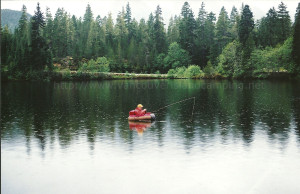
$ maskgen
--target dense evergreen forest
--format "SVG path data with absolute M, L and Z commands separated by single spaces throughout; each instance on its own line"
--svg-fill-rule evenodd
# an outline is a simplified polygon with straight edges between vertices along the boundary
M 261 73 L 272 72 L 285 72 L 297 75 L 300 71 L 300 2 L 296 10 L 294 24 L 285 4 L 281 2 L 277 8 L 270 8 L 265 17 L 255 21 L 251 9 L 248 5 L 244 5 L 240 8 L 233 7 L 229 12 L 223 6 L 218 15 L 205 9 L 205 5 L 203 2 L 197 14 L 194 13 L 188 2 L 184 2 L 180 14 L 169 19 L 169 25 L 165 26 L 160 5 L 146 19 L 136 20 L 132 15 L 129 3 L 118 14 L 115 21 L 111 14 L 102 17 L 92 12 L 92 7 L 88 4 L 83 18 L 69 15 L 65 9 L 60 7 L 53 17 L 48 7 L 46 13 L 42 13 L 38 2 L 34 16 L 29 21 L 25 4 L 22 9 L 22 15 L 16 28 L 12 34 L 6 26 L 1 29 L 2 37 L 1 48 L 1 73 L 15 79 L 28 78 L 35 72 L 73 70 L 87 72 L 124 72 L 147 73 L 167 73 L 172 76 L 188 75 L 192 77 L 202 73 L 208 75 L 220 75 L 224 77 L 259 77 Z

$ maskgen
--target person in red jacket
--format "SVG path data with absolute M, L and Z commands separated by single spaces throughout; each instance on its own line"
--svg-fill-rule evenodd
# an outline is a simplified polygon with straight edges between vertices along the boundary
M 136 116 L 144 116 L 145 115 L 147 110 L 146 109 L 142 110 L 143 106 L 142 104 L 138 104 L 136 109 L 134 111 Z

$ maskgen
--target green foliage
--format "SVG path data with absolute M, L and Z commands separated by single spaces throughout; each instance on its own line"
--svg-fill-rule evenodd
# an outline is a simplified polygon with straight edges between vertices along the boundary
M 8 26 L 6 26 L 2 29 L 1 34 L 1 69 L 2 69 L 8 65 L 10 53 L 12 49 L 11 47 L 12 39 L 13 37 L 8 28 Z
M 19 21 L 18 27 L 15 32 L 14 45 L 12 45 L 11 50 L 14 50 L 12 60 L 14 63 L 14 67 L 13 71 L 19 71 L 23 73 L 30 71 L 31 67 L 30 69 L 31 63 L 29 62 L 30 60 L 30 45 L 30 40 L 29 36 L 30 24 L 28 21 L 27 14 L 27 10 L 26 6 L 23 5 L 22 10 L 22 15 Z
M 292 48 L 292 38 L 288 38 L 282 46 L 279 46 L 275 48 L 267 47 L 267 48 L 263 50 L 257 49 L 252 52 L 250 62 L 254 67 L 255 69 L 255 73 L 268 72 L 286 72 L 284 71 L 293 72 L 295 67 L 295 66 L 290 56 L 291 56 Z
M 278 14 L 278 31 L 279 37 L 278 35 L 279 41 L 278 39 L 279 43 L 283 43 L 290 35 L 291 29 L 291 20 L 289 14 L 287 10 L 287 6 L 282 2 L 281 2 L 278 7 L 277 16 Z
M 171 68 L 175 69 L 175 68 L 184 66 L 186 67 L 191 61 L 187 51 L 184 50 L 180 48 L 179 44 L 176 42 L 172 43 L 171 43 L 168 50 L 168 54 L 164 59 L 164 69 L 167 70 Z
M 62 79 L 65 80 L 70 80 L 71 78 L 71 71 L 67 69 L 67 70 L 62 71 Z
M 168 78 L 175 78 L 176 74 L 176 71 L 174 69 L 170 69 L 167 74 Z
M 241 19 L 239 25 L 238 31 L 239 39 L 242 45 L 245 45 L 254 27 L 253 14 L 250 9 L 249 6 L 250 5 L 245 5 L 242 12 Z
M 229 77 L 231 77 L 233 76 L 235 72 L 239 70 L 241 65 L 240 64 L 241 61 L 240 56 L 240 50 L 237 49 L 240 48 L 240 44 L 239 42 L 235 40 L 227 45 L 223 50 L 221 54 L 218 58 L 218 65 L 217 69 L 219 73 Z
M 49 53 L 50 51 L 45 39 L 42 35 L 45 24 L 44 16 L 40 9 L 39 2 L 37 5 L 37 9 L 34 16 L 32 17 L 31 22 L 31 68 L 32 70 L 36 70 L 38 71 L 43 70 L 49 61 L 48 59 L 50 54 Z
M 155 51 L 156 49 L 157 53 L 161 53 L 165 52 L 166 48 L 167 48 L 166 41 L 166 37 L 163 20 L 162 15 L 162 11 L 158 4 L 156 11 L 155 12 L 155 18 L 153 27 L 154 33 L 154 39 Z
M 193 62 L 196 60 L 195 57 L 196 56 L 195 49 L 196 46 L 194 40 L 196 36 L 196 21 L 194 17 L 194 14 L 188 2 L 185 2 L 181 10 L 181 14 L 182 18 L 180 21 L 179 26 L 179 33 L 180 31 L 179 37 L 180 35 L 179 42 L 181 47 L 188 52 L 191 57 Z
M 170 69 L 167 74 L 168 78 L 199 78 L 204 76 L 204 74 L 201 70 L 199 66 L 195 65 L 191 65 L 187 67 L 189 68 L 183 67 L 178 67 L 175 69 Z
M 80 72 L 108 72 L 110 71 L 109 62 L 105 57 L 98 57 L 96 61 L 92 59 L 87 62 L 89 63 L 85 63 L 77 70 Z
M 285 4 L 281 2 L 278 7 L 278 12 L 274 7 L 270 9 L 269 10 L 266 17 L 264 17 L 257 22 L 257 40 L 258 44 L 262 46 L 263 47 L 270 46 L 274 47 L 278 44 L 282 44 L 290 35 L 291 29 L 291 22 L 290 17 Z
M 211 63 L 210 60 L 208 63 L 203 70 L 203 71 L 205 74 L 206 75 L 211 76 L 216 74 L 216 70 L 215 69 Z
M 178 67 L 175 69 L 176 73 L 176 78 L 185 78 L 185 72 L 187 68 L 185 67 Z
M 52 42 L 53 48 L 53 52 L 56 57 L 60 57 L 61 58 L 63 57 L 72 55 L 73 44 L 72 40 L 74 40 L 74 28 L 71 22 L 71 20 L 68 16 L 66 11 L 62 8 L 62 9 L 58 8 L 53 21 L 53 33 L 50 28 L 48 30 L 47 26 L 52 24 L 50 16 L 48 14 L 48 23 L 45 29 L 49 34 L 47 34 Z M 52 35 L 54 37 L 49 37 Z
M 199 77 L 203 75 L 203 73 L 200 68 L 199 66 L 195 65 L 190 65 L 186 70 L 184 73 L 185 77 L 190 78 L 201 78 Z
M 80 79 L 91 78 L 96 79 L 100 78 L 97 73 L 90 76 L 90 72 L 128 72 L 168 73 L 169 77 L 181 78 L 203 76 L 197 71 L 203 69 L 206 74 L 210 76 L 220 74 L 230 77 L 242 77 L 251 76 L 252 72 L 267 71 L 277 71 L 300 72 L 299 41 L 300 34 L 299 25 L 299 5 L 293 29 L 292 38 L 288 39 L 291 34 L 291 21 L 285 4 L 280 3 L 278 10 L 270 9 L 266 16 L 255 23 L 249 5 L 243 6 L 241 16 L 233 6 L 229 17 L 223 6 L 216 21 L 215 13 L 205 11 L 205 4 L 202 3 L 196 19 L 189 3 L 185 2 L 182 7 L 180 16 L 175 16 L 170 19 L 168 30 L 165 30 L 161 7 L 157 7 L 147 20 L 142 19 L 138 22 L 132 15 L 129 3 L 119 13 L 114 20 L 111 13 L 103 17 L 94 15 L 92 8 L 88 3 L 83 18 L 71 17 L 63 8 L 59 8 L 52 18 L 50 9 L 46 8 L 45 19 L 38 3 L 35 15 L 29 20 L 26 8 L 23 5 L 17 29 L 12 33 L 7 27 L 1 28 L 1 48 L 1 67 L 4 74 L 13 79 L 37 79 L 36 72 L 53 71 L 53 61 L 57 69 L 61 65 L 62 69 L 70 69 L 73 74 L 66 74 L 65 80 L 69 76 Z M 72 58 L 72 65 L 61 63 L 67 57 Z M 197 65 L 187 68 L 189 63 Z M 73 72 L 79 67 L 79 74 Z M 291 62 L 291 55 L 295 62 Z
M 299 56 L 300 50 L 300 3 L 298 3 L 298 5 L 295 16 L 295 20 L 293 34 L 292 51 L 292 57 L 296 65 L 294 72 L 300 74 L 300 54 Z
M 179 40 L 179 26 L 180 18 L 175 15 L 175 17 L 171 17 L 170 19 L 168 28 L 167 32 L 167 36 L 168 44 L 171 44 L 173 42 L 178 42 Z

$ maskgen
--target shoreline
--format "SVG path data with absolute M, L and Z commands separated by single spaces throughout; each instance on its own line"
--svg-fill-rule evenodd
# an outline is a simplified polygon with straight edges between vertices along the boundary
M 1 76 L 1 82 L 12 81 L 42 81 L 40 80 L 47 81 L 78 81 L 101 80 L 122 80 L 133 79 L 137 80 L 142 79 L 182 79 L 215 80 L 263 80 L 261 79 L 270 80 L 289 80 L 300 79 L 300 77 L 295 74 L 286 72 L 266 72 L 256 73 L 255 76 L 247 77 L 233 78 L 235 77 L 228 77 L 221 75 L 208 75 L 204 74 L 203 76 L 199 77 L 192 78 L 182 77 L 172 77 L 167 74 L 151 74 L 129 73 L 115 73 L 93 72 L 88 72 L 66 71 L 57 71 L 47 72 L 37 72 L 29 77 L 23 76 L 25 77 L 13 78 L 8 76 L 2 73 Z

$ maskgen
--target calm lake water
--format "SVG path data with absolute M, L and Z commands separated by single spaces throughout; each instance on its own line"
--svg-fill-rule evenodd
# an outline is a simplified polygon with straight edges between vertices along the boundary
M 122 80 L 120 81 L 62 82 L 56 83 L 30 82 L 3 83 L 1 93 L 1 193 L 139 193 L 285 193 L 300 193 L 300 82 L 255 81 L 251 82 L 227 81 L 184 80 Z M 161 110 L 156 114 L 157 120 L 152 123 L 129 123 L 127 119 L 129 111 L 141 102 L 148 111 L 154 111 L 166 105 L 195 96 L 196 101 L 192 118 L 193 100 L 188 100 Z

